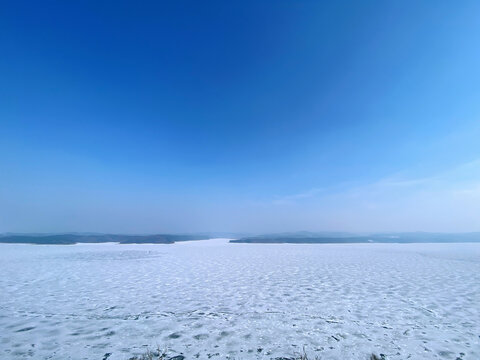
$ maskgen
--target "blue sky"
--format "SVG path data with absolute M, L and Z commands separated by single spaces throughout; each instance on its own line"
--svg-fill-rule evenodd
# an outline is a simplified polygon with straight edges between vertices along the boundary
M 0 231 L 36 232 L 83 231 L 147 233 L 152 232 L 233 231 L 259 232 L 304 230 L 375 231 L 480 231 L 480 3 L 476 1 L 248 1 L 82 2 L 47 1 L 35 3 L 18 1 L 0 5 L 0 188 Z

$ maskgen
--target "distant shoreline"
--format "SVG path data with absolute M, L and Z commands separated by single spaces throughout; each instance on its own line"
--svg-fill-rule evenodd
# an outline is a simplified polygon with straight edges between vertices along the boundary
M 10 235 L 0 236 L 0 243 L 21 244 L 50 245 L 64 245 L 87 244 L 113 243 L 122 244 L 173 244 L 177 242 L 199 240 L 206 240 L 212 237 L 205 235 L 175 235 L 167 234 L 145 235 L 129 235 L 107 234 L 91 235 L 69 234 L 57 234 L 55 235 Z
M 464 233 L 426 233 L 422 232 L 410 233 L 383 233 L 363 235 L 355 235 L 343 233 L 315 233 L 300 232 L 296 233 L 269 234 L 245 237 L 229 237 L 229 243 L 258 244 L 348 244 L 391 243 L 405 244 L 414 243 L 480 243 L 480 232 Z M 0 235 L 0 243 L 17 244 L 50 245 L 102 244 L 110 243 L 117 244 L 170 244 L 214 239 L 219 238 L 226 238 L 215 234 L 164 234 L 142 235 L 100 234 L 8 234 Z
M 357 236 L 307 236 L 294 234 L 290 236 L 280 235 L 268 235 L 252 237 L 246 237 L 229 241 L 232 243 L 267 244 L 278 244 L 282 243 L 295 244 L 349 244 L 372 243 L 461 243 L 473 243 L 480 242 L 480 233 L 441 234 L 439 233 L 395 233 L 391 234 L 377 234 Z

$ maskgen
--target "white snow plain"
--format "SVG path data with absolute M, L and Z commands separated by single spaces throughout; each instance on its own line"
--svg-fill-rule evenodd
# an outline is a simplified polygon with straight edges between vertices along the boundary
M 364 360 L 372 353 L 385 354 L 387 359 L 480 359 L 480 244 L 319 244 L 315 245 L 281 244 L 230 244 L 227 239 L 162 245 L 125 245 L 111 244 L 60 246 L 16 245 L 0 244 L 0 359 L 93 359 L 124 360 L 158 346 L 169 349 L 171 355 L 183 354 L 188 359 L 267 359 L 292 356 L 305 350 L 310 355 L 321 359 Z

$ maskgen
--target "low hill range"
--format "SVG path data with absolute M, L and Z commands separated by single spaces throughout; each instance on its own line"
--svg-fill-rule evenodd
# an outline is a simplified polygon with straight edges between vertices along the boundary
M 234 243 L 264 243 L 262 244 L 283 243 L 314 244 L 365 243 L 444 243 L 467 242 L 480 242 L 480 232 L 460 233 L 440 233 L 418 232 L 382 233 L 361 234 L 326 232 L 317 233 L 311 232 L 295 232 L 291 233 L 270 234 L 246 237 L 243 237 L 229 242 Z
M 113 242 L 123 244 L 172 244 L 179 241 L 204 240 L 212 238 L 211 234 L 189 234 L 185 235 L 171 234 L 136 235 L 103 234 L 79 233 L 69 233 L 65 234 L 6 234 L 0 235 L 0 243 L 20 243 L 46 245 L 70 245 L 80 243 L 102 243 Z
M 361 243 L 445 243 L 468 242 L 480 242 L 480 232 L 458 233 L 403 232 L 395 233 L 374 233 L 364 234 L 341 232 L 311 232 L 302 231 L 296 232 L 252 235 L 235 233 L 208 233 L 186 234 L 146 234 L 140 235 L 120 234 L 84 233 L 55 233 L 51 234 L 33 233 L 8 233 L 0 234 L 0 243 L 34 244 L 43 245 L 70 245 L 80 243 L 105 243 L 112 242 L 122 244 L 172 244 L 176 242 L 199 240 L 206 240 L 214 238 L 231 238 L 230 243 L 269 244 L 279 244 L 283 243 L 298 244 L 338 244 Z

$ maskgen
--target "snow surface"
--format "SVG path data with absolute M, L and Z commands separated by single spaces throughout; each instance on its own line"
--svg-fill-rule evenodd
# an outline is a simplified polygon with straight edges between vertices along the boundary
M 226 239 L 165 245 L 82 244 L 74 246 L 0 245 L 0 359 L 102 359 L 106 353 L 112 353 L 108 360 L 125 359 L 158 345 L 174 355 L 183 353 L 187 359 L 204 358 L 268 359 L 283 356 L 291 356 L 305 349 L 311 355 L 326 359 L 366 359 L 370 353 L 384 354 L 390 359 L 480 359 L 480 244 L 334 244 L 310 245 L 288 244 L 229 244 Z

